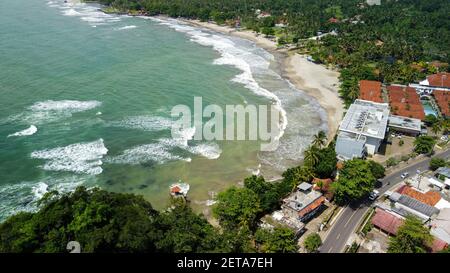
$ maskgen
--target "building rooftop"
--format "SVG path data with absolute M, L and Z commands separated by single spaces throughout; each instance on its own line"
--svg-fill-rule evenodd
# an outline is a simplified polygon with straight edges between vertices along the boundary
M 300 213 L 303 210 L 315 202 L 315 201 L 320 200 L 320 204 L 321 203 L 325 200 L 324 199 L 321 192 L 315 191 L 311 191 L 307 193 L 305 193 L 301 191 L 296 191 L 283 200 L 284 205 Z
M 422 123 L 420 119 L 398 116 L 394 115 L 390 115 L 389 118 L 388 122 L 390 127 L 394 127 L 404 129 L 416 131 L 421 131 L 421 127 Z
M 398 203 L 399 203 L 422 214 L 427 216 L 430 217 L 435 214 L 436 214 L 440 211 L 434 207 L 427 204 L 421 202 L 407 195 L 402 194 L 400 198 L 398 199 Z
M 389 114 L 389 107 L 387 103 L 379 103 L 357 99 L 349 108 L 339 128 L 339 132 L 345 132 L 356 135 L 353 136 L 358 139 L 362 136 L 366 136 L 384 140 Z M 351 137 L 351 135 L 347 135 L 347 137 Z
M 297 187 L 299 190 L 306 191 L 312 188 L 312 184 L 305 182 L 302 183 Z
M 440 212 L 435 219 L 432 220 L 431 224 L 432 230 L 431 228 L 431 233 L 435 236 L 444 241 L 448 243 L 450 243 L 450 208 L 445 208 L 440 211 Z
M 450 91 L 442 90 L 435 90 L 433 93 L 433 94 L 441 112 L 444 116 L 450 116 L 450 103 L 449 105 L 450 99 Z
M 419 201 L 430 206 L 434 206 L 440 201 L 441 197 L 440 193 L 436 191 L 429 191 L 425 193 L 416 190 L 409 186 L 405 185 L 404 185 L 397 190 L 397 192 L 401 194 L 406 195 Z
M 373 225 L 392 235 L 396 235 L 399 227 L 403 224 L 403 218 L 400 217 L 395 215 L 394 214 L 376 207 L 375 214 L 371 221 Z
M 425 114 L 423 106 L 417 93 L 415 88 L 406 86 L 396 85 L 392 85 L 387 87 L 389 95 L 389 99 L 392 112 L 396 115 L 401 116 L 419 119 L 422 120 L 425 118 Z
M 359 98 L 363 100 L 366 100 L 381 103 L 383 102 L 381 90 L 381 82 L 377 81 L 361 80 L 359 83 L 360 93 Z
M 446 177 L 449 177 L 450 179 L 450 168 L 448 167 L 441 167 L 437 169 L 437 173 Z
M 442 87 L 450 87 L 450 73 L 438 73 L 436 74 L 435 74 L 428 76 L 426 81 L 420 83 L 422 84 L 431 86 Z

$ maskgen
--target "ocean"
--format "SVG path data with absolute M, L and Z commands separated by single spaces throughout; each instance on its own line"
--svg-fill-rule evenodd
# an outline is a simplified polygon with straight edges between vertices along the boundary
M 241 181 L 252 174 L 260 174 L 270 179 L 277 179 L 285 169 L 297 165 L 302 159 L 302 152 L 319 130 L 327 130 L 325 112 L 317 103 L 280 76 L 279 65 L 273 55 L 249 41 L 213 32 L 172 19 L 135 17 L 103 14 L 96 4 L 65 3 L 61 0 L 5 0 L 0 2 L 0 118 L 0 221 L 19 211 L 36 211 L 39 198 L 49 191 L 69 192 L 81 185 L 88 187 L 98 186 L 109 191 L 141 194 L 157 208 L 164 208 L 168 202 L 170 184 L 181 180 L 191 185 L 189 195 L 194 209 L 201 211 L 213 194 Z M 195 128 L 186 129 L 176 138 L 171 138 L 171 127 L 175 121 L 171 116 L 171 109 L 177 105 L 186 105 L 193 108 L 194 97 L 201 97 L 204 106 L 214 104 L 224 108 L 228 105 L 277 105 L 283 114 L 280 124 L 282 137 L 278 149 L 272 152 L 260 152 L 260 141 L 249 140 L 233 141 L 206 141 L 193 139 Z

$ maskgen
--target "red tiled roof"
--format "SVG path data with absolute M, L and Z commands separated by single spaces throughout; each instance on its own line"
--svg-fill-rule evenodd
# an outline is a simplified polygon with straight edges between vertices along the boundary
M 450 89 L 450 73 L 449 73 L 443 72 L 445 73 L 439 73 L 428 76 L 427 78 L 430 86 L 445 87 L 449 87 Z
M 434 92 L 433 90 L 433 95 L 435 98 L 438 105 L 440 109 L 442 114 L 446 116 L 450 116 L 450 91 L 440 90 L 435 90 Z
M 392 113 L 396 115 L 424 120 L 425 116 L 424 109 L 419 96 L 414 88 L 410 87 L 400 86 L 387 86 Z
M 435 238 L 431 246 L 430 245 L 431 250 L 433 253 L 441 251 L 447 247 L 449 245 L 446 242 L 441 240 L 437 238 Z
M 181 192 L 181 188 L 177 186 L 175 186 L 171 188 L 171 193 L 180 193 Z
M 323 192 L 326 199 L 330 201 L 332 200 L 334 196 L 334 192 L 331 189 L 331 185 L 333 181 L 333 180 L 329 178 L 325 179 L 314 178 L 313 182 L 314 184 L 313 190 L 319 191 Z M 323 184 L 321 188 L 317 185 L 318 182 L 322 182 L 322 184 Z
M 371 221 L 373 225 L 381 229 L 389 234 L 391 234 L 396 235 L 399 227 L 403 224 L 403 219 L 400 218 L 388 212 L 378 208 L 376 208 L 376 212 Z
M 438 203 L 441 198 L 441 196 L 439 192 L 435 191 L 429 191 L 425 193 L 420 192 L 407 185 L 403 186 L 396 191 L 401 194 L 406 195 L 428 205 L 433 206 L 434 206 Z
M 339 19 L 334 18 L 330 18 L 328 21 L 328 22 L 333 23 L 338 23 L 339 21 Z
M 302 217 L 310 212 L 314 210 L 320 206 L 325 202 L 325 197 L 323 196 L 321 196 L 318 198 L 310 204 L 298 212 L 298 214 L 301 218 Z
M 326 179 L 314 178 L 313 181 L 314 186 L 313 189 L 316 190 L 321 190 L 325 191 L 328 190 L 329 187 L 332 182 L 332 179 L 328 178 Z M 319 182 L 322 182 L 322 187 L 320 187 L 316 184 Z
M 360 92 L 359 98 L 365 100 L 382 103 L 383 101 L 381 91 L 381 82 L 376 81 L 362 80 L 359 82 Z

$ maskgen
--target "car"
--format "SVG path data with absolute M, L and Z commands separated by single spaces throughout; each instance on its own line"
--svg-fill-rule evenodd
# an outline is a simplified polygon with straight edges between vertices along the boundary
M 410 175 L 408 174 L 410 173 L 406 172 L 402 174 L 401 177 L 403 179 L 404 179 Z
M 369 194 L 369 200 L 374 201 L 378 198 L 380 193 L 378 192 L 380 191 L 374 190 Z

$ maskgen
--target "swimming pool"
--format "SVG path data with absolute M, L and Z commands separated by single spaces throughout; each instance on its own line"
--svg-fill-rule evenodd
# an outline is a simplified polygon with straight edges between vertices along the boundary
M 438 113 L 437 112 L 433 107 L 433 106 L 429 100 L 421 100 L 421 102 L 424 108 L 425 115 L 430 115 L 430 114 L 435 116 L 438 117 Z

